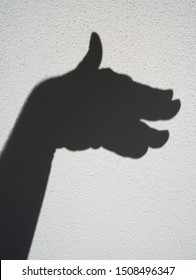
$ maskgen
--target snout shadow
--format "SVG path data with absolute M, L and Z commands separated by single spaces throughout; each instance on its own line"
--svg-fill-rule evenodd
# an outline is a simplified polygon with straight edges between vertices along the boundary
M 169 137 L 169 130 L 160 131 L 149 127 L 144 120 L 156 121 L 161 120 L 168 120 L 175 116 L 180 108 L 180 100 L 172 100 L 173 94 L 173 90 L 162 90 L 135 82 L 129 77 L 125 75 L 119 74 L 110 69 L 101 69 L 96 72 L 95 76 L 83 86 L 79 84 L 74 91 L 79 93 L 80 97 L 73 95 L 69 95 L 68 103 L 73 105 L 66 109 L 69 116 L 74 115 L 74 121 L 72 118 L 68 121 L 67 126 L 64 130 L 65 134 L 60 137 L 64 142 L 59 141 L 59 147 L 64 147 L 71 150 L 82 150 L 91 147 L 96 149 L 102 147 L 121 156 L 133 158 L 139 158 L 145 155 L 149 147 L 152 148 L 160 148 L 166 143 Z M 64 122 L 64 118 L 62 118 L 63 122 L 59 121 L 58 131 Z M 73 88 L 68 88 L 69 93 L 73 91 Z M 63 89 L 57 87 L 59 93 Z M 58 138 L 53 141 L 58 143 Z M 85 69 L 83 73 L 85 76 Z M 77 80 L 74 82 L 77 84 Z

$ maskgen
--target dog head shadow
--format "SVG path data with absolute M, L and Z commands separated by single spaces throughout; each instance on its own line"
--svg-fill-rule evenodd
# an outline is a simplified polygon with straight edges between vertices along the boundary
M 128 75 L 119 74 L 108 68 L 104 69 L 99 69 L 102 58 L 102 45 L 99 36 L 94 32 L 91 37 L 89 49 L 86 55 L 75 70 L 63 76 L 59 77 L 59 84 L 57 84 L 56 92 L 62 92 L 68 76 L 70 75 L 71 82 L 65 86 L 67 93 L 64 102 L 70 105 L 65 109 L 67 114 L 66 127 L 64 125 L 65 121 L 63 117 L 60 117 L 58 126 L 64 126 L 62 130 L 62 134 L 59 138 L 59 147 L 65 147 L 73 151 L 86 149 L 91 147 L 96 148 L 103 147 L 120 155 L 133 158 L 138 158 L 144 155 L 147 151 L 149 147 L 154 148 L 160 148 L 166 143 L 169 137 L 169 130 L 160 131 L 149 127 L 143 120 L 157 121 L 158 120 L 168 120 L 175 116 L 180 108 L 180 100 L 173 100 L 173 90 L 163 90 L 144 85 L 134 81 Z M 59 115 L 63 116 L 63 113 Z
M 89 48 L 86 55 L 76 68 L 72 71 L 62 76 L 50 79 L 37 87 L 38 95 L 44 91 L 47 96 L 48 108 L 53 111 L 48 111 L 46 115 L 51 115 L 56 117 L 48 117 L 47 121 L 53 128 L 53 133 L 51 137 L 55 148 L 60 148 L 64 147 L 73 151 L 102 147 L 115 153 L 122 156 L 134 158 L 140 158 L 146 153 L 149 147 L 154 148 L 160 148 L 166 143 L 169 137 L 169 130 L 160 131 L 149 127 L 144 120 L 156 121 L 161 120 L 168 120 L 175 116 L 180 108 L 180 100 L 173 100 L 173 91 L 154 88 L 134 81 L 129 76 L 117 73 L 109 68 L 99 68 L 102 60 L 102 45 L 99 37 L 96 33 L 92 33 Z M 39 117 L 43 112 L 37 114 Z

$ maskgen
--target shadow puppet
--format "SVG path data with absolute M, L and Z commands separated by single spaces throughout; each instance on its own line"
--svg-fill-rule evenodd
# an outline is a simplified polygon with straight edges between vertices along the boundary
M 135 82 L 128 76 L 116 73 L 110 69 L 99 69 L 102 57 L 102 45 L 98 35 L 94 32 L 91 37 L 89 49 L 81 63 L 72 71 L 64 75 L 46 80 L 35 87 L 25 103 L 2 153 L 0 161 L 0 259 L 27 259 L 29 251 L 45 192 L 53 158 L 56 149 L 64 147 L 73 151 L 102 147 L 124 157 L 137 158 L 142 157 L 147 151 L 149 147 L 154 148 L 162 147 L 168 139 L 169 135 L 168 131 L 159 131 L 149 127 L 142 119 L 154 121 L 159 120 L 167 120 L 176 115 L 180 108 L 180 100 L 172 100 L 173 94 L 172 90 L 162 90 L 154 88 Z

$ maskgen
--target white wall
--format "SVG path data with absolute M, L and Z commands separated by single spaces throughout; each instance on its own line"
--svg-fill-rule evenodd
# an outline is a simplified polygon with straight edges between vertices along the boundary
M 1 32 L 0 54 L 1 58 L 0 77 L 0 111 L 1 115 L 0 128 L 0 146 L 2 147 L 7 138 L 24 101 L 34 85 L 44 78 L 61 74 L 75 67 L 87 50 L 91 32 L 95 31 L 100 35 L 103 45 L 103 67 L 110 67 L 116 71 L 131 75 L 134 80 L 159 88 L 173 88 L 176 98 L 180 98 L 182 106 L 178 115 L 170 121 L 153 123 L 154 127 L 169 129 L 171 138 L 163 148 L 149 151 L 143 158 L 137 160 L 121 157 L 103 149 L 80 152 L 73 152 L 63 149 L 56 152 L 45 198 L 29 258 L 34 259 L 190 259 L 196 258 L 196 126 L 196 85 L 195 81 L 196 65 L 195 37 L 196 19 L 196 1 L 187 0 L 151 1 L 142 0 L 118 1 L 113 0 L 97 1 L 78 0 L 72 1 L 48 0 L 44 1 L 16 0 L 18 1 L 1 0 L 0 6 L 1 12 L 0 22 Z

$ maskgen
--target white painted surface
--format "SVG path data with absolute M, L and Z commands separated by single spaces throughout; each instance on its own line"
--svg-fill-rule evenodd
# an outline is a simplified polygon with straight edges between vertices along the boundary
M 171 138 L 163 148 L 155 150 L 150 149 L 143 158 L 136 160 L 121 157 L 103 149 L 80 152 L 71 152 L 67 150 L 58 150 L 56 153 L 45 198 L 29 258 L 36 259 L 196 259 L 196 123 L 196 85 L 195 81 L 196 65 L 195 37 L 196 19 L 196 2 L 188 0 L 174 1 L 110 0 L 106 1 L 67 1 L 54 0 L 40 1 L 21 0 L 15 1 L 1 0 L 0 7 L 1 11 L 0 24 L 1 31 L 0 104 L 1 119 L 0 124 L 0 146 L 2 147 L 7 138 L 24 101 L 34 85 L 44 78 L 64 73 L 74 68 L 86 52 L 91 32 L 95 31 L 100 35 L 103 45 L 103 58 L 102 67 L 110 67 L 116 71 L 130 75 L 137 81 L 161 88 L 173 88 L 176 97 L 181 99 L 182 106 L 178 115 L 170 121 L 153 123 L 154 127 L 169 129 Z

